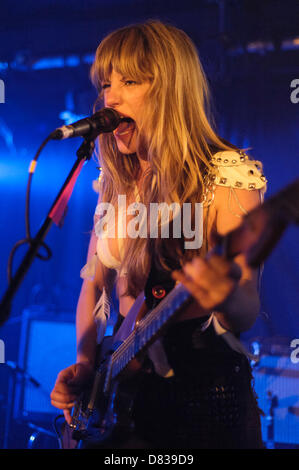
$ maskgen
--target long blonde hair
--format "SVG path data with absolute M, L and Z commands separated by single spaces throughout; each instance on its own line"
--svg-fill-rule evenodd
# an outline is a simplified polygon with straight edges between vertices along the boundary
M 143 120 L 138 130 L 137 152 L 145 149 L 151 169 L 144 178 L 141 200 L 148 208 L 150 202 L 180 203 L 201 201 L 204 189 L 203 179 L 205 172 L 211 168 L 210 161 L 214 149 L 227 150 L 232 148 L 220 139 L 214 131 L 210 108 L 210 95 L 208 83 L 195 46 L 189 37 L 179 28 L 156 21 L 124 27 L 109 34 L 99 45 L 91 71 L 91 77 L 101 96 L 101 84 L 110 79 L 112 69 L 125 77 L 142 82 L 148 81 L 150 86 L 145 98 Z M 101 135 L 99 139 L 100 149 L 99 161 L 104 175 L 101 185 L 102 200 L 116 203 L 118 194 L 127 194 L 132 191 L 136 181 L 140 174 L 139 161 L 136 155 L 123 156 L 117 148 L 114 137 L 112 133 Z M 147 239 L 137 238 L 126 241 L 123 263 L 128 273 L 128 293 L 135 296 L 143 289 L 150 265 L 149 243 Z M 156 240 L 154 249 L 161 252 L 161 240 Z M 155 174 L 156 184 L 152 186 L 152 179 Z

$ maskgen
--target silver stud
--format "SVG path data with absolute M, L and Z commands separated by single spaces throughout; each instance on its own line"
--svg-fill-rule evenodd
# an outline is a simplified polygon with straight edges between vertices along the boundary
M 226 159 L 225 158 L 224 163 L 228 163 L 229 161 L 230 160 Z
M 220 181 L 219 180 L 220 184 L 226 184 L 227 180 L 228 179 L 223 177 L 219 179 L 221 180 Z
M 249 189 L 255 189 L 256 185 L 255 183 L 250 183 L 248 186 Z
M 239 181 L 238 180 L 235 184 L 236 187 L 242 187 L 243 183 Z
M 237 160 L 233 159 L 235 160 L 232 160 L 233 165 L 234 164 L 237 163 Z

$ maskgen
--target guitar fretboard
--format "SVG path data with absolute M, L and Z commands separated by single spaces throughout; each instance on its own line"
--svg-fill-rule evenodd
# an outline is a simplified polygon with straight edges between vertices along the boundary
M 111 368 L 109 374 L 112 379 L 116 377 L 137 354 L 158 334 L 161 329 L 167 322 L 185 303 L 191 299 L 191 295 L 182 284 L 178 284 L 159 304 L 158 306 L 151 311 L 137 324 L 135 329 L 112 355 L 110 364 Z

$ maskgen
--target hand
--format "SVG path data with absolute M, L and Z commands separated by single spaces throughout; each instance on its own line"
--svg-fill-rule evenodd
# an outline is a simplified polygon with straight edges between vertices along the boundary
M 71 422 L 71 410 L 82 391 L 92 377 L 93 371 L 92 365 L 88 362 L 83 362 L 74 364 L 64 369 L 58 374 L 56 382 L 50 396 L 51 398 L 51 404 L 57 408 L 62 409 L 66 420 L 69 425 Z
M 215 309 L 221 310 L 225 301 L 231 296 L 237 287 L 241 276 L 241 269 L 238 264 L 228 261 L 218 255 L 212 254 L 209 259 L 204 259 L 196 257 L 190 262 L 186 263 L 183 267 L 182 271 L 173 271 L 172 275 L 173 279 L 182 283 L 192 295 L 202 308 L 207 311 Z

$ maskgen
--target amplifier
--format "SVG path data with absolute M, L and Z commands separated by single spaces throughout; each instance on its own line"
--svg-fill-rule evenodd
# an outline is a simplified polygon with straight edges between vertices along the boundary
M 46 312 L 40 309 L 31 308 L 23 312 L 19 348 L 18 371 L 16 378 L 14 409 L 14 418 L 33 421 L 47 421 L 53 419 L 53 415 L 57 415 L 59 411 L 51 405 L 50 394 L 60 370 L 76 362 L 76 347 L 75 314 L 66 313 Z
M 265 414 L 265 416 L 261 418 L 263 439 L 268 447 L 276 447 L 276 444 L 286 444 L 299 445 L 299 363 L 292 363 L 290 355 L 262 355 L 260 360 L 257 365 L 253 368 L 254 387 L 258 397 L 258 404 Z

